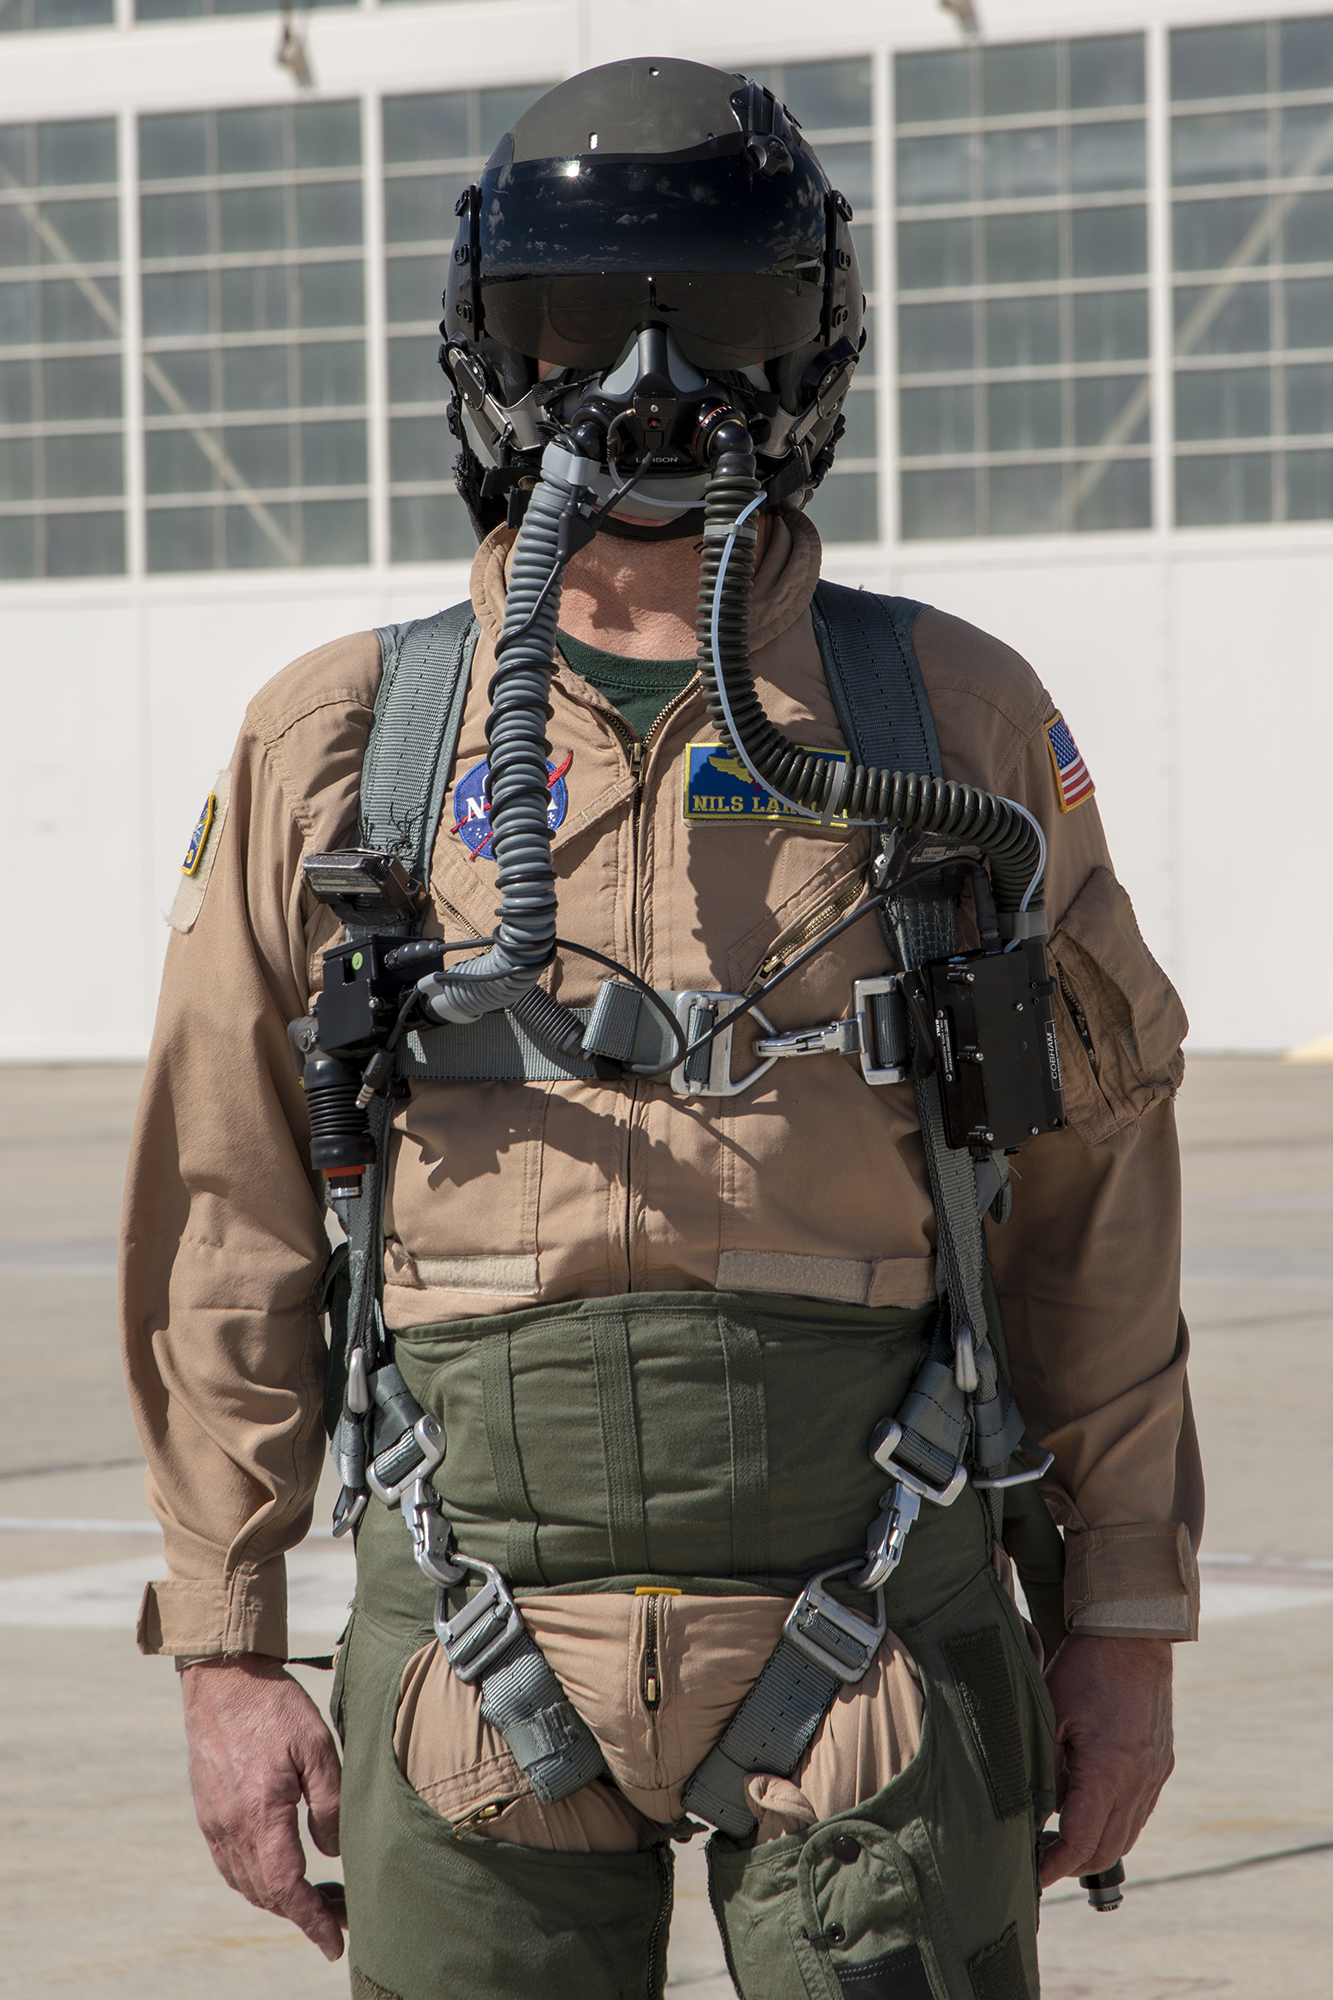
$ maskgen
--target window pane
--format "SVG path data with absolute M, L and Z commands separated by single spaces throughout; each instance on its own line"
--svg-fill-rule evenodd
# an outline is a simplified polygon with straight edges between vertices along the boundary
M 33 497 L 36 490 L 35 439 L 10 437 L 0 439 L 0 500 L 10 502 L 23 501 Z
M 1058 464 L 1037 464 L 1024 466 L 991 467 L 988 474 L 990 533 L 995 534 L 1015 534 L 1057 532 L 1065 526 L 1064 487 L 1064 468 Z
M 1321 279 L 1290 281 L 1285 285 L 1286 345 L 1292 348 L 1333 348 L 1333 279 Z
M 1288 214 L 1284 229 L 1286 262 L 1297 263 L 1333 261 L 1333 195 L 1320 193 L 1303 196 Z
M 1319 451 L 1288 453 L 1285 460 L 1287 501 L 1286 512 L 1288 520 L 1325 519 L 1333 517 L 1333 451 Z
M 1177 185 L 1265 179 L 1269 172 L 1269 123 L 1266 111 L 1251 111 L 1180 118 L 1172 120 L 1172 175 Z
M 1271 459 L 1266 453 L 1220 454 L 1176 459 L 1176 505 L 1179 526 L 1225 525 L 1269 520 L 1271 516 Z
M 874 228 L 867 224 L 852 224 L 851 232 L 859 266 L 863 290 L 867 292 L 875 291 L 875 261 Z
M 45 519 L 46 574 L 53 577 L 119 574 L 125 570 L 124 516 L 120 511 L 88 514 L 52 515 Z
M 276 251 L 287 247 L 286 194 L 281 187 L 245 187 L 223 190 L 219 198 L 221 249 L 228 254 L 251 251 Z
M 147 516 L 147 565 L 150 572 L 172 572 L 208 570 L 215 567 L 214 530 L 214 513 L 212 509 L 173 509 L 163 511 L 153 510 Z
M 864 312 L 863 327 L 865 342 L 860 356 L 859 371 L 862 378 L 875 374 L 877 369 L 877 350 L 876 335 L 877 313 L 876 308 L 870 307 Z
M 1076 192 L 1091 193 L 1140 188 L 1146 185 L 1145 126 L 1141 120 L 1073 126 L 1070 131 L 1072 186 Z
M 837 448 L 840 461 L 845 462 L 851 459 L 868 459 L 876 457 L 878 452 L 877 419 L 877 392 L 870 388 L 853 388 L 846 398 L 842 412 L 846 426 L 844 435 Z
M 1050 42 L 1021 45 L 995 46 L 982 49 L 982 91 L 983 109 L 986 115 L 1004 115 L 1057 108 L 1057 44 Z
M 459 194 L 469 184 L 466 175 L 460 173 L 447 176 L 432 175 L 390 180 L 384 188 L 386 238 L 390 243 L 399 242 L 453 241 L 457 228 L 454 207 Z
M 383 107 L 385 164 L 463 158 L 471 152 L 468 135 L 468 98 L 465 92 L 387 98 Z
M 290 402 L 289 385 L 288 350 L 284 345 L 226 350 L 222 356 L 222 407 L 228 410 L 273 409 L 286 408 Z
M 479 151 L 488 158 L 503 136 L 534 103 L 545 94 L 548 85 L 484 89 L 480 94 Z
M 1074 529 L 1081 532 L 1124 531 L 1149 528 L 1152 524 L 1151 487 L 1151 466 L 1146 459 L 1101 460 L 1073 468 Z
M 876 476 L 870 473 L 839 474 L 835 471 L 823 481 L 806 510 L 818 530 L 823 541 L 828 544 L 871 542 L 878 539 L 878 484 Z
M 32 128 L 20 125 L 0 125 L 0 165 L 12 179 L 11 185 L 25 186 L 30 183 L 33 165 L 31 144 Z
M 1184 441 L 1268 435 L 1272 427 L 1270 373 L 1267 368 L 1215 370 L 1177 373 L 1175 391 L 1176 437 Z
M 971 537 L 978 533 L 977 473 L 970 469 L 903 473 L 901 481 L 901 532 L 904 540 Z
M 0 420 L 11 423 L 24 423 L 30 421 L 33 404 L 33 369 L 36 364 L 24 361 L 0 361 Z
M 145 181 L 203 177 L 207 172 L 207 119 L 204 113 L 144 117 L 139 120 L 139 177 Z
M 834 143 L 820 146 L 819 156 L 834 187 L 841 191 L 857 212 L 872 209 L 875 203 L 871 146 L 867 143 Z
M 296 196 L 298 242 L 302 247 L 309 248 L 359 245 L 362 239 L 362 205 L 360 182 L 348 181 L 298 186 Z
M 898 123 L 926 122 L 967 117 L 971 111 L 971 84 L 972 60 L 969 51 L 957 51 L 897 55 L 895 65 L 895 110 Z
M 1333 16 L 1307 21 L 1285 20 L 1279 26 L 1281 83 L 1282 90 L 1293 91 L 1333 88 Z
M 25 219 L 16 208 L 0 207 L 0 267 L 26 266 L 38 263 L 40 254 L 35 240 Z
M 284 145 L 282 109 L 231 109 L 217 113 L 218 171 L 225 175 L 244 175 L 283 171 L 286 165 Z
M 1010 129 L 987 133 L 983 142 L 983 188 L 986 199 L 1017 199 L 1058 194 L 1060 187 L 1059 134 L 1054 126 L 1014 130 Z
M 476 538 L 462 501 L 453 493 L 429 496 L 396 497 L 391 500 L 390 531 L 392 559 L 395 563 L 458 560 L 470 560 L 476 551 Z
M 42 329 L 44 341 L 51 344 L 102 341 L 118 336 L 120 328 L 118 279 L 105 275 L 94 281 L 92 299 L 80 284 L 68 279 L 48 280 L 42 287 Z
M 1333 174 L 1333 107 L 1326 104 L 1288 109 L 1282 114 L 1281 173 L 1294 176 Z
M 1250 353 L 1266 351 L 1270 345 L 1270 295 L 1266 283 L 1208 288 L 1177 287 L 1174 298 L 1175 346 L 1177 354 Z
M 1061 383 L 1057 380 L 990 383 L 986 391 L 989 447 L 992 452 L 1058 449 L 1062 441 Z
M 848 126 L 868 126 L 872 123 L 871 66 L 868 58 L 785 65 L 783 97 L 792 113 L 807 130 L 816 131 Z
M 306 265 L 299 272 L 300 315 L 302 325 L 309 327 L 360 326 L 364 318 L 363 273 L 361 263 Z
M 121 413 L 121 364 L 117 355 L 48 360 L 43 363 L 44 404 L 46 417 L 55 421 L 119 417 Z
M 969 385 L 905 390 L 900 393 L 900 454 L 905 458 L 928 457 L 971 452 L 975 447 L 974 389 Z
M 317 169 L 360 165 L 361 158 L 360 104 L 356 100 L 337 103 L 296 105 L 294 112 L 295 161 L 298 170 Z
M 305 407 L 358 404 L 365 400 L 364 344 L 359 342 L 304 345 L 300 350 L 301 404 Z
M 180 256 L 203 256 L 209 249 L 209 198 L 202 194 L 179 193 L 142 197 L 140 205 L 141 254 L 147 259 Z
M 1056 296 L 988 301 L 985 306 L 987 367 L 996 368 L 1027 367 L 1058 363 L 1061 357 L 1060 302 Z
M 42 203 L 42 218 L 62 241 L 63 250 L 44 243 L 42 261 L 65 263 L 70 252 L 81 263 L 115 262 L 119 257 L 118 203 L 113 200 L 86 200 Z
M 973 310 L 970 303 L 904 306 L 899 311 L 899 365 L 904 374 L 964 370 L 973 366 Z
M 232 268 L 219 272 L 222 329 L 226 332 L 261 332 L 282 330 L 289 324 L 289 271 L 285 265 L 270 265 L 248 268 Z
M 0 579 L 9 580 L 33 577 L 36 573 L 36 523 L 32 518 L 0 517 Z
M 1289 368 L 1286 375 L 1286 428 L 1289 435 L 1320 435 L 1333 433 L 1333 365 L 1324 365 Z
M 972 281 L 972 222 L 961 219 L 898 224 L 898 249 L 899 285 L 904 291 L 970 285 Z
M 251 512 L 248 508 L 233 506 L 223 509 L 224 564 L 229 569 L 288 567 L 296 560 L 293 506 L 286 502 L 268 502 Z
M 145 440 L 145 471 L 147 491 L 151 494 L 184 493 L 203 493 L 213 490 L 219 483 L 216 465 L 206 454 L 201 442 L 201 434 L 181 430 L 147 433 Z
M 37 337 L 37 317 L 36 312 L 37 286 L 28 282 L 0 284 L 0 345 L 15 346 L 33 344 Z
M 986 282 L 994 284 L 1039 282 L 1059 277 L 1059 218 L 1054 212 L 986 217 L 984 227 Z
M 210 281 L 207 272 L 145 275 L 142 285 L 144 332 L 147 337 L 166 337 L 191 334 L 206 334 L 210 329 Z
M 968 201 L 972 193 L 972 166 L 976 142 L 969 134 L 956 134 L 899 140 L 897 151 L 897 197 L 901 206 Z
M 1142 291 L 1078 294 L 1073 301 L 1074 359 L 1083 363 L 1146 358 L 1149 352 L 1149 322 L 1147 293 Z
M 1069 87 L 1071 108 L 1078 109 L 1140 104 L 1145 101 L 1144 50 L 1143 36 L 1135 35 L 1076 38 L 1069 43 Z
M 207 411 L 213 406 L 212 357 L 208 352 L 196 350 L 147 356 L 144 363 L 145 401 L 148 415 L 177 414 L 183 411 Z
M 1077 379 L 1074 384 L 1075 442 L 1080 448 L 1147 443 L 1149 439 L 1149 405 L 1147 377 L 1139 376 L 1103 376 Z
M 1265 26 L 1253 25 L 1176 30 L 1172 32 L 1170 61 L 1172 94 L 1177 100 L 1257 94 L 1267 89 L 1267 55 Z
M 230 427 L 223 434 L 223 449 L 242 480 L 254 489 L 286 488 L 296 483 L 293 474 L 290 427 L 285 424 Z
M 394 404 L 432 403 L 446 400 L 450 391 L 437 363 L 438 338 L 415 336 L 410 338 L 389 340 L 389 401 Z
M 444 484 L 452 482 L 451 462 L 456 448 L 443 421 L 423 421 L 417 418 L 391 420 L 389 431 L 390 467 L 392 480 L 403 483 L 432 482 Z
M 119 434 L 95 434 L 86 437 L 62 435 L 48 437 L 45 444 L 45 487 L 48 498 L 85 498 L 117 495 L 124 491 L 122 441 Z
M 116 125 L 113 119 L 40 124 L 37 128 L 39 183 L 44 186 L 114 183 L 117 177 Z
M 442 275 L 440 260 L 437 256 L 388 259 L 386 267 L 387 316 L 390 323 L 434 320 L 441 309 Z
M 1132 207 L 1078 210 L 1072 216 L 1073 269 L 1075 277 L 1092 277 L 1135 274 L 1147 271 L 1147 233 L 1146 208 L 1138 205 Z
M 364 421 L 307 423 L 301 429 L 303 484 L 313 487 L 364 485 L 368 477 L 366 427 Z M 417 424 L 416 429 L 426 431 L 433 427 Z M 445 426 L 440 424 L 439 429 L 447 434 Z

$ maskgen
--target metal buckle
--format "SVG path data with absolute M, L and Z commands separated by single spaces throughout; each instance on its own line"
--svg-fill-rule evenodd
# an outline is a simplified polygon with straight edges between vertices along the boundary
M 341 1490 L 335 1505 L 332 1522 L 332 1534 L 334 1538 L 340 1538 L 352 1530 L 360 1520 L 368 1504 L 368 1495 L 364 1490 L 359 1492 L 345 1485 Z
M 391 1445 L 386 1447 L 367 1465 L 366 1476 L 370 1487 L 387 1506 L 394 1507 L 413 1483 L 428 1476 L 441 1463 L 445 1453 L 445 1441 L 441 1424 L 426 1412 L 409 1431 L 404 1431 Z M 404 1452 L 410 1440 L 414 1440 L 419 1452 L 398 1478 L 391 1481 L 385 1479 L 378 1469 L 387 1460 L 390 1464 Z
M 827 1054 L 855 1054 L 861 1051 L 861 1029 L 857 1018 L 813 1028 L 798 1030 L 768 1038 L 758 1039 L 755 1044 L 755 1055 L 772 1060 L 785 1058 Z
M 452 1539 L 451 1525 L 444 1516 L 439 1495 L 426 1476 L 416 1478 L 402 1501 L 402 1513 L 412 1535 L 414 1561 L 422 1572 L 439 1586 L 452 1587 L 461 1582 L 467 1572 L 461 1563 L 450 1560 L 449 1545 Z
M 773 1065 L 777 1058 L 772 1056 L 763 1061 L 743 1079 L 733 1080 L 730 1073 L 732 1040 L 736 1022 L 724 1029 L 708 1046 L 709 1068 L 707 1082 L 686 1081 L 686 1061 L 679 1062 L 670 1072 L 670 1087 L 677 1095 L 736 1097 L 750 1089 Z M 712 1009 L 711 1027 L 719 1004 L 729 1009 L 746 1003 L 743 994 L 690 989 L 665 995 L 689 1042 L 691 1013 L 697 1008 Z M 757 1006 L 750 1005 L 747 1010 L 771 1036 L 774 1032 L 772 1024 Z
M 458 1553 L 457 1560 L 465 1569 L 485 1576 L 483 1588 L 450 1620 L 443 1617 L 447 1593 L 444 1585 L 437 1590 L 434 1618 L 435 1633 L 456 1676 L 467 1685 L 484 1676 L 488 1669 L 525 1631 L 518 1609 L 501 1575 L 493 1565 Z
M 900 990 L 901 974 L 893 974 L 854 980 L 853 987 L 855 1017 L 859 1030 L 859 1045 L 863 1077 L 868 1084 L 879 1085 L 905 1081 L 911 1073 L 910 1061 L 882 1067 L 876 1062 L 877 1050 L 872 1012 L 869 1003 L 872 998 Z
M 902 1428 L 895 1420 L 879 1424 L 871 1437 L 869 1455 L 877 1466 L 910 1492 L 941 1507 L 951 1506 L 968 1482 L 968 1471 L 960 1460 L 944 1486 L 938 1487 L 896 1462 L 892 1455 L 902 1438 Z
M 1054 1453 L 1047 1451 L 1037 1452 L 1040 1463 L 1034 1467 L 1014 1474 L 992 1479 L 973 1476 L 972 1483 L 975 1488 L 986 1490 L 1002 1490 L 1037 1481 L 1042 1478 L 1054 1463 Z M 1025 1449 L 1020 1445 L 1019 1450 Z
M 819 1667 L 844 1683 L 853 1684 L 861 1680 L 871 1665 L 888 1628 L 882 1590 L 874 1590 L 878 1618 L 875 1623 L 843 1606 L 823 1588 L 828 1579 L 848 1573 L 858 1565 L 853 1561 L 831 1567 L 810 1579 L 783 1625 L 783 1637 Z M 855 1664 L 828 1650 L 802 1621 L 813 1624 L 816 1616 L 849 1641 L 861 1657 Z

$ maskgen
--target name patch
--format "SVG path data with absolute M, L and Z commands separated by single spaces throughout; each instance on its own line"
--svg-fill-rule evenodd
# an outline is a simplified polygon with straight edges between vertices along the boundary
M 737 755 L 717 743 L 691 743 L 687 745 L 684 772 L 683 817 L 687 822 L 718 824 L 781 824 L 819 829 L 821 822 L 781 801 L 755 781 Z M 836 814 L 827 822 L 830 829 L 847 830 L 846 814 Z M 847 752 L 821 749 L 818 753 L 845 764 Z
M 485 759 L 466 773 L 456 786 L 454 795 L 455 829 L 473 856 L 495 859 L 492 845 L 493 833 L 490 820 L 489 761 Z M 547 761 L 548 784 L 548 827 L 553 834 L 563 822 L 568 810 L 568 797 L 565 776 L 572 762 L 572 751 L 566 751 L 558 764 Z

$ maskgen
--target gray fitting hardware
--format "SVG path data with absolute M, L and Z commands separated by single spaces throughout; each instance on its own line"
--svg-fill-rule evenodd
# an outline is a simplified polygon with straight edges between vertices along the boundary
M 753 1087 L 778 1058 L 769 1056 L 742 1079 L 731 1078 L 733 1023 L 695 1056 L 675 1065 L 670 1074 L 670 1088 L 681 1096 L 738 1096 Z M 675 1014 L 689 1042 L 713 1026 L 719 1015 L 746 1004 L 744 995 L 695 989 L 662 993 L 662 997 Z M 750 1005 L 748 1011 L 771 1036 L 774 1032 L 773 1025 L 757 1006 Z
M 415 1481 L 428 1477 L 443 1460 L 445 1449 L 444 1435 L 438 1420 L 424 1413 L 409 1430 L 404 1432 L 366 1466 L 366 1478 L 371 1489 L 389 1508 L 397 1504 Z
M 864 1677 L 875 1657 L 888 1627 L 882 1591 L 874 1590 L 877 1617 L 874 1623 L 844 1606 L 823 1587 L 831 1578 L 846 1575 L 858 1566 L 853 1561 L 831 1567 L 810 1579 L 783 1625 L 783 1638 L 820 1668 L 845 1684 L 854 1684 Z
M 482 1588 L 452 1619 L 444 1619 L 446 1592 L 442 1585 L 437 1594 L 434 1620 L 435 1632 L 453 1671 L 467 1685 L 485 1677 L 488 1670 L 512 1644 L 526 1633 L 518 1609 L 499 1571 L 494 1566 L 474 1558 L 459 1557 L 465 1568 L 486 1578 Z
M 441 1587 L 450 1588 L 460 1583 L 467 1574 L 465 1566 L 450 1559 L 451 1525 L 444 1515 L 439 1495 L 425 1476 L 414 1480 L 402 1500 L 402 1513 L 411 1533 L 414 1559 L 424 1575 Z

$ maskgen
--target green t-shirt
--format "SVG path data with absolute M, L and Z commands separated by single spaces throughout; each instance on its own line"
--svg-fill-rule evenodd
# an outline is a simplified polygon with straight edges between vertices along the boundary
M 560 631 L 558 638 L 559 648 L 572 669 L 592 684 L 603 697 L 613 703 L 645 739 L 662 712 L 689 684 L 697 672 L 696 659 L 649 660 L 625 657 L 595 648 Z

